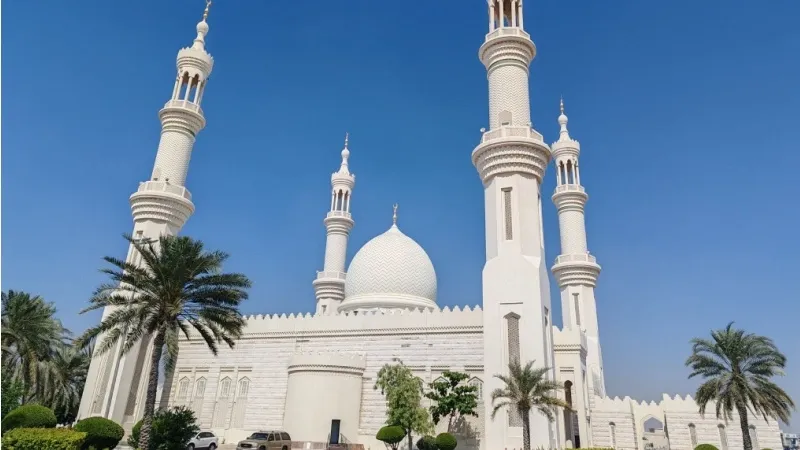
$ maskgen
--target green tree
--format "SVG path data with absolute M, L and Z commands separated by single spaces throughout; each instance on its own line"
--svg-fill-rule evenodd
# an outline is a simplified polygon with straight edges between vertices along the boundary
M 148 450 L 186 450 L 187 442 L 200 431 L 196 417 L 191 409 L 184 406 L 178 406 L 170 408 L 157 410 L 153 415 L 151 436 L 146 448 L 141 440 L 141 432 L 143 424 L 143 419 L 136 423 L 132 429 L 127 441 L 128 445 L 135 449 Z
M 139 443 L 141 449 L 148 449 L 162 357 L 167 371 L 172 370 L 178 352 L 178 337 L 181 332 L 188 338 L 192 329 L 204 341 L 213 354 L 217 354 L 218 344 L 223 342 L 233 348 L 245 322 L 238 309 L 241 302 L 248 297 L 246 289 L 251 286 L 250 280 L 242 274 L 221 272 L 222 264 L 228 257 L 227 253 L 205 251 L 202 242 L 188 237 L 162 236 L 158 240 L 144 241 L 125 236 L 141 258 L 141 262 L 137 265 L 112 257 L 103 258 L 113 267 L 102 270 L 112 281 L 98 287 L 90 301 L 91 306 L 81 312 L 104 308 L 111 311 L 98 326 L 88 329 L 78 341 L 82 345 L 97 339 L 96 354 L 108 351 L 118 342 L 122 342 L 122 351 L 127 353 L 138 341 L 152 342 L 153 346 Z
M 77 416 L 81 398 L 86 379 L 91 358 L 91 346 L 83 349 L 73 345 L 61 345 L 54 352 L 51 358 L 45 365 L 42 371 L 43 375 L 40 383 L 43 387 L 42 391 L 41 402 L 53 409 L 58 419 L 58 423 L 72 423 Z
M 723 329 L 711 331 L 711 340 L 698 338 L 692 340 L 692 353 L 685 363 L 693 370 L 689 378 L 700 376 L 706 380 L 697 389 L 695 399 L 699 406 L 700 413 L 704 414 L 708 403 L 714 401 L 716 405 L 716 417 L 730 419 L 734 408 L 738 413 L 743 438 L 744 450 L 752 450 L 752 444 L 749 432 L 748 410 L 767 419 L 772 418 L 788 422 L 791 410 L 795 407 L 793 401 L 787 393 L 771 380 L 772 377 L 782 375 L 786 364 L 786 358 L 778 349 L 771 339 L 734 328 L 732 322 Z
M 401 426 L 406 433 L 408 440 L 408 449 L 413 450 L 413 432 L 424 434 L 433 431 L 427 410 L 421 406 L 423 380 L 413 375 L 409 368 L 400 363 L 393 365 L 385 364 L 378 373 L 374 389 L 380 388 L 387 401 L 387 424 Z
M 456 419 L 461 416 L 472 416 L 477 417 L 477 387 L 464 384 L 464 381 L 468 380 L 469 375 L 457 372 L 447 371 L 442 373 L 442 378 L 429 383 L 429 390 L 424 396 L 434 402 L 429 408 L 434 424 L 438 424 L 442 417 L 448 417 L 448 432 L 452 432 L 452 428 Z
M 12 410 L 20 406 L 23 392 L 23 387 L 21 382 L 7 373 L 7 372 L 4 366 L 2 369 L 2 375 L 0 375 L 2 384 L 2 392 L 0 395 L 0 399 L 2 402 L 2 410 L 0 414 L 0 421 Z
M 41 381 L 48 362 L 57 348 L 63 345 L 65 336 L 68 332 L 55 317 L 56 307 L 39 296 L 32 296 L 25 292 L 11 290 L 2 293 L 2 363 L 8 374 L 13 378 L 19 380 L 23 387 L 22 395 L 20 400 L 23 404 L 36 397 L 44 395 Z
M 538 368 L 533 368 L 534 361 L 527 362 L 524 367 L 517 361 L 513 361 L 509 366 L 509 375 L 498 374 L 494 376 L 505 383 L 505 387 L 494 389 L 491 397 L 493 408 L 491 416 L 493 420 L 498 411 L 503 408 L 517 411 L 522 419 L 523 431 L 523 442 L 524 450 L 530 450 L 530 409 L 535 408 L 550 421 L 554 421 L 554 413 L 559 407 L 569 409 L 569 405 L 556 396 L 557 391 L 562 388 L 558 383 L 546 377 L 550 369 L 546 367 Z

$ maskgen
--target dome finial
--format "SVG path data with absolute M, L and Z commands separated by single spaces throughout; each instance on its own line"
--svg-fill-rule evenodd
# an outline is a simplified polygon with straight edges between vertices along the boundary
M 397 215 L 398 205 L 396 202 L 393 206 L 393 225 L 396 226 L 397 222 Z
M 339 173 L 349 173 L 348 164 L 348 159 L 350 155 L 350 152 L 348 147 L 349 143 L 349 132 L 346 132 L 343 151 L 342 149 L 341 153 L 342 161 Z
M 560 136 L 559 141 L 564 141 L 570 139 L 569 134 L 567 128 L 568 119 L 565 113 L 564 107 L 563 96 L 562 95 L 560 102 L 560 115 L 558 118 L 558 122 L 560 125 Z
M 208 17 L 210 6 L 212 2 L 211 0 L 206 0 L 206 6 L 204 11 L 202 20 L 196 25 L 197 36 L 194 41 L 192 48 L 205 51 L 204 44 L 205 46 L 205 37 L 208 33 L 209 27 L 206 21 Z
M 206 7 L 204 11 L 203 17 L 203 21 L 206 21 L 208 17 L 210 7 L 212 3 L 212 0 L 206 0 Z

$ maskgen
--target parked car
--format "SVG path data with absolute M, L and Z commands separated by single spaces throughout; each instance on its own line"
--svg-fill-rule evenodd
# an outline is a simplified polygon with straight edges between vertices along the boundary
M 195 436 L 191 439 L 187 445 L 187 450 L 204 449 L 212 450 L 216 450 L 219 444 L 218 437 L 211 432 L 207 431 L 201 431 Z
M 240 441 L 237 445 L 237 450 L 291 450 L 292 446 L 290 435 L 283 431 L 278 431 L 273 430 L 269 431 L 260 431 L 252 433 L 247 439 Z

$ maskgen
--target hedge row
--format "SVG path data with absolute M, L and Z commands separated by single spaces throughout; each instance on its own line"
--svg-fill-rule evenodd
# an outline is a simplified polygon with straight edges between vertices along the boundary
M 16 428 L 5 433 L 2 438 L 2 444 L 3 450 L 80 450 L 84 444 L 88 433 L 81 432 L 66 428 Z

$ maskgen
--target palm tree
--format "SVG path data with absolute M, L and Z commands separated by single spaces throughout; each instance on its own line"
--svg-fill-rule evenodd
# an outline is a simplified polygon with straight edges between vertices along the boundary
M 564 401 L 556 397 L 555 393 L 562 388 L 558 383 L 547 378 L 550 368 L 545 367 L 533 369 L 533 360 L 521 366 L 519 361 L 512 361 L 509 365 L 509 375 L 494 375 L 505 383 L 505 388 L 497 388 L 492 393 L 492 400 L 493 408 L 491 416 L 493 420 L 500 408 L 507 408 L 511 411 L 516 411 L 522 419 L 523 431 L 523 440 L 524 450 L 530 450 L 530 419 L 529 414 L 531 409 L 535 408 L 550 421 L 554 421 L 554 410 L 559 407 L 569 409 L 569 405 Z
M 83 348 L 73 345 L 61 345 L 54 353 L 51 359 L 45 363 L 41 371 L 43 377 L 38 384 L 41 388 L 41 403 L 51 408 L 55 412 L 60 424 L 73 422 L 77 414 L 91 358 L 92 347 Z
M 704 414 L 708 402 L 712 401 L 716 403 L 716 417 L 730 419 L 734 408 L 738 411 L 745 450 L 752 450 L 752 444 L 749 432 L 748 410 L 757 415 L 762 415 L 766 421 L 770 417 L 779 419 L 787 423 L 794 403 L 787 393 L 769 379 L 774 376 L 782 375 L 787 359 L 777 348 L 771 339 L 733 328 L 733 321 L 724 329 L 711 331 L 712 340 L 696 338 L 692 340 L 692 354 L 685 363 L 693 369 L 689 377 L 701 376 L 707 380 L 697 388 L 696 400 L 700 408 L 700 413 Z
M 172 369 L 177 353 L 179 333 L 183 333 L 188 338 L 193 329 L 205 341 L 213 354 L 217 355 L 218 343 L 224 342 L 232 349 L 245 323 L 238 309 L 240 303 L 248 297 L 246 290 L 252 284 L 246 276 L 236 273 L 221 273 L 221 268 L 228 255 L 220 251 L 206 252 L 202 242 L 187 237 L 163 236 L 156 241 L 135 240 L 128 235 L 124 236 L 141 256 L 141 263 L 137 265 L 111 257 L 103 259 L 114 267 L 103 270 L 110 278 L 112 282 L 99 286 L 90 301 L 91 306 L 82 312 L 103 308 L 110 308 L 110 312 L 99 325 L 86 331 L 78 341 L 81 345 L 99 337 L 96 349 L 97 353 L 104 353 L 121 341 L 121 352 L 126 352 L 141 340 L 151 340 L 153 345 L 142 428 L 140 434 L 140 448 L 148 450 L 152 418 L 155 404 L 160 364 L 163 357 L 167 371 Z
M 37 383 L 41 378 L 43 365 L 49 361 L 58 347 L 64 345 L 64 337 L 68 332 L 55 317 L 56 307 L 39 296 L 32 296 L 25 292 L 10 290 L 2 293 L 2 364 L 14 378 L 20 380 L 23 386 L 22 404 L 41 393 L 41 387 Z

